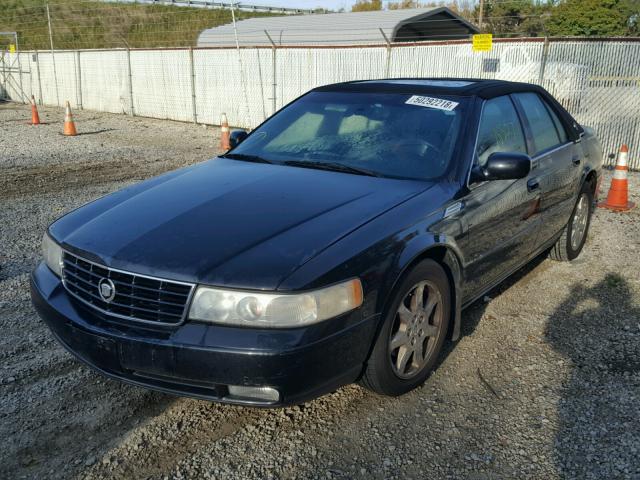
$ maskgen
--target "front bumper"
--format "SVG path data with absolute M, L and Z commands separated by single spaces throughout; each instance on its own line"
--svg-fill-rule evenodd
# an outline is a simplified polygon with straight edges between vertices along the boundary
M 168 393 L 227 403 L 260 406 L 280 406 L 303 403 L 356 380 L 360 374 L 371 347 L 378 324 L 379 315 L 362 318 L 361 309 L 335 319 L 307 327 L 292 329 L 255 329 L 220 326 L 191 322 L 175 327 L 151 328 L 124 322 L 116 323 L 96 313 L 69 295 L 59 279 L 44 264 L 40 264 L 31 275 L 31 296 L 38 313 L 64 347 L 83 362 L 103 374 L 129 383 Z M 266 401 L 236 397 L 229 394 L 228 385 L 271 387 L 279 391 L 279 401 Z

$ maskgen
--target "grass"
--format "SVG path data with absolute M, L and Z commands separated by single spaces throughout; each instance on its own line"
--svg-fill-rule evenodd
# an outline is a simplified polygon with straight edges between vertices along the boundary
M 51 17 L 54 48 L 59 49 L 69 49 L 159 47 L 195 46 L 198 35 L 204 29 L 232 22 L 231 10 L 141 4 L 109 3 L 97 1 L 67 0 L 52 0 L 49 6 Z M 0 31 L 17 31 L 21 50 L 50 49 L 46 5 L 43 0 L 0 0 Z M 269 15 L 264 12 L 236 12 L 237 19 Z M 10 37 L 0 37 L 0 50 L 7 47 Z

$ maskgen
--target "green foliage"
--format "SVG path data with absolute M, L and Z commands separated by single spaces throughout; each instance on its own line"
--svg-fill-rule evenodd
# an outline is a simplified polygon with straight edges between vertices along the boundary
M 161 47 L 194 46 L 201 30 L 232 22 L 231 10 L 225 9 L 206 9 L 158 5 L 111 3 L 96 1 L 57 0 L 50 4 L 54 47 L 58 49 L 145 47 Z M 45 3 L 41 0 L 0 0 L 0 31 L 18 31 L 21 49 L 49 49 L 48 27 Z M 269 15 L 265 13 L 236 11 L 237 19 Z
M 552 8 L 552 4 L 548 2 L 544 2 L 528 0 L 514 0 L 507 2 L 490 0 L 486 0 L 484 13 L 483 30 L 484 31 L 496 34 L 508 34 L 508 36 L 523 36 L 527 37 L 544 36 L 544 22 Z
M 492 33 L 497 36 L 511 37 L 560 36 L 628 36 L 640 34 L 640 0 L 484 0 L 483 31 Z M 395 0 L 388 3 L 387 8 L 391 10 L 410 8 L 417 8 L 447 6 L 473 23 L 478 24 L 480 3 L 469 0 L 443 0 L 431 1 Z M 352 11 L 380 10 L 382 3 L 376 0 L 358 0 L 354 6 Z
M 638 34 L 638 23 L 640 15 L 640 0 L 558 0 L 554 1 L 516 0 L 505 1 L 495 0 L 485 0 L 483 30 L 499 35 L 512 36 L 625 36 Z M 476 6 L 476 19 L 479 12 Z
M 640 13 L 640 1 L 636 0 L 566 0 L 559 3 L 553 10 L 547 24 L 548 35 L 561 36 L 613 36 L 638 35 L 638 17 Z

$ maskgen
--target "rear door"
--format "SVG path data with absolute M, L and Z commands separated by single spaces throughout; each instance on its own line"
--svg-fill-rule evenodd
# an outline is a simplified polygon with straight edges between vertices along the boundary
M 540 210 L 542 221 L 537 243 L 541 244 L 549 240 L 564 228 L 572 212 L 579 182 L 582 154 L 580 146 L 569 140 L 564 126 L 549 104 L 536 92 L 514 94 L 513 96 L 523 118 L 524 127 L 529 131 L 533 150 L 531 154 L 533 166 L 537 172 L 536 176 L 541 190 Z
M 529 177 L 516 180 L 493 180 L 469 185 L 470 192 L 465 198 L 462 219 L 468 230 L 468 234 L 458 241 L 465 258 L 465 301 L 470 300 L 490 285 L 502 279 L 525 261 L 527 257 L 535 248 L 536 228 L 539 217 L 536 213 L 540 195 L 540 191 L 533 180 L 536 172 L 532 171 Z M 474 164 L 482 167 L 493 152 L 508 152 L 529 153 L 523 127 L 510 96 L 503 96 L 488 100 L 484 104 L 479 125 Z

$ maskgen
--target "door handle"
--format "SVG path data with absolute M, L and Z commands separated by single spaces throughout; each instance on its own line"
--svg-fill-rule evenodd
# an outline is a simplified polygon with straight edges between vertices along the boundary
M 580 165 L 581 161 L 581 158 L 578 156 L 576 156 L 572 158 L 572 162 L 574 166 L 576 166 Z
M 529 192 L 535 191 L 535 190 L 539 189 L 539 182 L 537 178 L 531 178 L 533 179 L 529 179 L 527 183 L 527 188 Z

